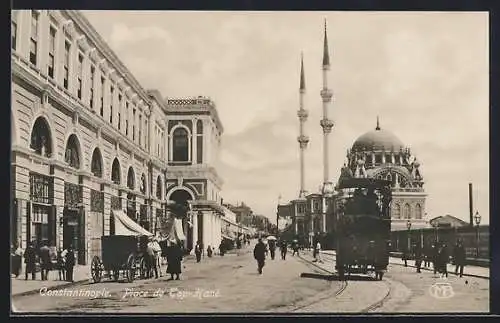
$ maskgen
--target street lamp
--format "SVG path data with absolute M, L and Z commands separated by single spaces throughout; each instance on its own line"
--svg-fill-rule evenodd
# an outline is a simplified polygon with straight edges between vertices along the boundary
M 476 254 L 476 258 L 479 258 L 479 226 L 481 221 L 481 217 L 477 210 L 474 217 L 474 218 L 476 225 L 476 229 L 477 243 Z

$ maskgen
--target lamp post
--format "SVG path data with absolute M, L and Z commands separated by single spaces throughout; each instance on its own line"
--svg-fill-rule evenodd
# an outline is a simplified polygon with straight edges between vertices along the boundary
M 479 258 L 479 226 L 481 221 L 481 217 L 477 210 L 474 217 L 474 218 L 476 225 L 476 234 L 477 238 L 476 245 L 476 258 Z

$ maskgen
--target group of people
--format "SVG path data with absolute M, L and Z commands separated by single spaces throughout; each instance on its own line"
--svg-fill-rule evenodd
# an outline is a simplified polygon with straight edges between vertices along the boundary
M 419 244 L 413 246 L 411 251 L 408 250 L 403 256 L 403 260 L 406 267 L 408 260 L 412 254 L 415 261 L 415 265 L 418 273 L 422 272 L 421 271 L 423 261 L 425 267 L 429 267 L 432 261 L 434 274 L 438 273 L 443 277 L 448 277 L 448 271 L 447 266 L 450 261 L 450 256 L 448 252 L 448 247 L 446 242 L 437 242 L 437 241 L 428 246 L 424 251 Z M 452 261 L 455 265 L 455 274 L 459 275 L 459 277 L 462 277 L 466 259 L 466 252 L 461 239 L 458 239 L 453 249 Z
M 263 268 L 265 265 L 265 260 L 268 253 L 270 254 L 272 260 L 276 259 L 275 258 L 276 249 L 279 247 L 282 260 L 286 260 L 286 256 L 288 249 L 288 243 L 285 241 L 268 240 L 267 245 L 264 243 L 262 238 L 259 238 L 253 252 L 254 258 L 257 262 L 258 273 L 261 274 L 263 273 Z M 299 244 L 294 240 L 291 245 L 293 251 L 293 255 L 298 254 Z
M 37 264 L 39 265 L 41 276 L 41 280 L 48 280 L 50 271 L 57 270 L 59 280 L 73 281 L 73 271 L 75 264 L 75 253 L 71 244 L 63 250 L 61 249 L 57 250 L 56 254 L 53 253 L 54 247 L 51 248 L 47 240 L 42 242 L 37 244 L 40 248 L 35 247 L 35 243 L 31 242 L 29 243 L 24 251 L 18 246 L 11 246 L 12 267 L 12 272 L 16 278 L 20 275 L 22 268 L 22 257 L 24 257 L 25 271 L 25 280 L 28 280 L 29 275 L 31 275 L 32 280 L 36 280 L 37 270 Z

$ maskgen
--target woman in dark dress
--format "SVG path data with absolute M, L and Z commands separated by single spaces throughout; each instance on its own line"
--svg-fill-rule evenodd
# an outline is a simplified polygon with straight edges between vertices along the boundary
M 169 247 L 169 249 L 167 255 L 167 263 L 168 261 L 167 270 L 167 274 L 171 274 L 171 280 L 174 280 L 174 273 L 176 276 L 175 280 L 180 280 L 179 276 L 181 272 L 181 264 L 183 256 L 181 247 L 180 246 L 180 242 L 179 244 L 175 244 Z

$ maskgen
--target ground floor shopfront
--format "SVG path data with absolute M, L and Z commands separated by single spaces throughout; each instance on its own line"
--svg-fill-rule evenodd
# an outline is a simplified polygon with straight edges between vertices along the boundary
M 19 244 L 24 250 L 29 242 L 39 245 L 43 242 L 48 242 L 50 246 L 58 248 L 66 248 L 71 245 L 75 251 L 78 264 L 88 264 L 94 255 L 101 255 L 101 236 L 113 234 L 114 224 L 111 209 L 117 209 L 126 210 L 127 214 L 147 230 L 154 232 L 157 224 L 156 217 L 165 215 L 165 203 L 136 193 L 111 182 L 93 176 L 89 173 L 72 169 L 60 162 L 26 152 L 13 150 L 11 198 L 11 244 Z

